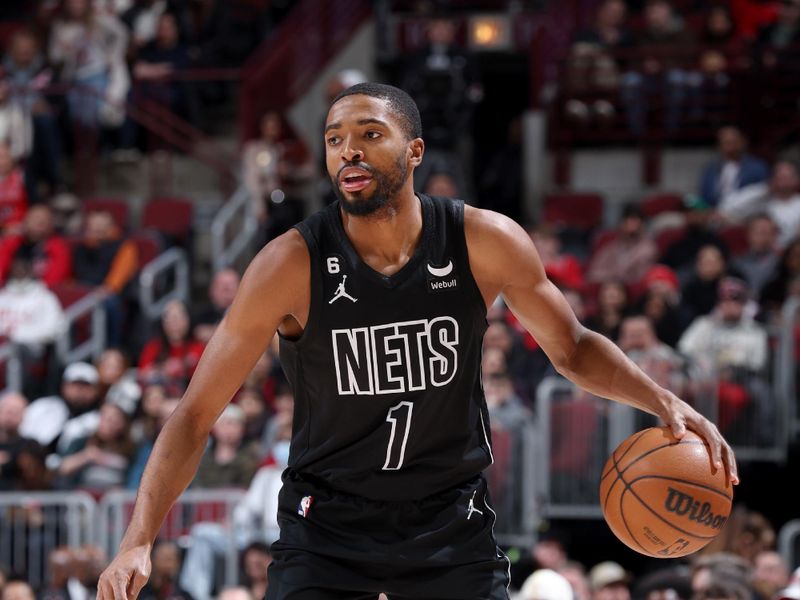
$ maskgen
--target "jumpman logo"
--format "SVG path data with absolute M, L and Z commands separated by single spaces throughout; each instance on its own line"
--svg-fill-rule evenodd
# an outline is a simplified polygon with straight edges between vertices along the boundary
M 467 520 L 469 520 L 473 513 L 477 513 L 483 516 L 484 512 L 474 507 L 474 500 L 477 490 L 473 492 L 472 498 L 469 500 L 468 509 Z
M 337 300 L 344 297 L 350 300 L 355 303 L 357 299 L 348 294 L 345 289 L 345 283 L 348 275 L 343 275 L 343 280 L 338 286 L 333 297 L 329 302 L 329 304 L 333 304 Z

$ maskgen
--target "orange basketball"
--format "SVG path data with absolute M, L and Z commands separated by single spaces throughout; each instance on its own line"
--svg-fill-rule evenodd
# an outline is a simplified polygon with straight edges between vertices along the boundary
M 600 485 L 600 501 L 604 517 L 614 534 L 630 548 L 645 555 L 660 558 L 670 558 L 688 555 L 704 547 L 720 533 L 730 513 L 732 501 L 732 488 L 723 469 L 713 471 L 708 448 L 698 435 L 689 430 L 679 442 L 667 427 L 653 427 L 638 432 L 623 441 L 614 451 L 604 467 Z

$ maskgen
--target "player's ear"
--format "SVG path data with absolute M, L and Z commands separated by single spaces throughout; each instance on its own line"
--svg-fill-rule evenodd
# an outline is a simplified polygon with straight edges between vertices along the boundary
M 417 167 L 421 164 L 425 148 L 424 141 L 420 138 L 415 138 L 409 142 L 409 159 L 414 167 Z

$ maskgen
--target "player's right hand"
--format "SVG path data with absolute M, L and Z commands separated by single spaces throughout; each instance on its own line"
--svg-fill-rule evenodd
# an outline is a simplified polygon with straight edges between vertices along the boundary
M 99 579 L 96 600 L 135 600 L 148 580 L 151 572 L 150 545 L 142 545 L 133 547 L 119 553 L 101 575 Z

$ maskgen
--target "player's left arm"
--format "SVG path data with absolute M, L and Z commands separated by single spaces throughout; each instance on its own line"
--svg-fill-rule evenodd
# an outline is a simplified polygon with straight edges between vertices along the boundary
M 737 468 L 733 452 L 714 424 L 672 393 L 656 384 L 607 338 L 582 326 L 558 288 L 547 278 L 535 247 L 526 232 L 509 218 L 492 212 L 465 207 L 465 228 L 471 268 L 487 303 L 501 293 L 507 304 L 522 324 L 536 339 L 559 373 L 591 393 L 630 405 L 660 417 L 678 439 L 683 436 L 687 427 L 699 434 L 708 444 L 712 461 L 717 469 L 724 465 L 731 481 L 738 484 Z

